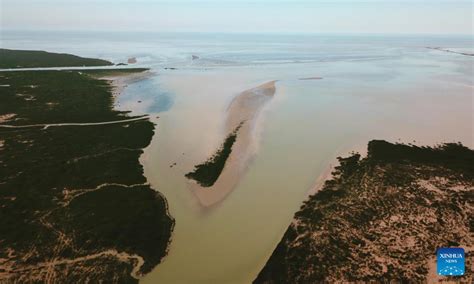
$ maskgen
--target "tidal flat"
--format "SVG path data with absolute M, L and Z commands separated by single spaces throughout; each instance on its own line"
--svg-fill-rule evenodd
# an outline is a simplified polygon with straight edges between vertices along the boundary
M 474 147 L 472 136 L 472 92 L 473 88 L 472 57 L 428 49 L 427 45 L 452 49 L 472 46 L 472 38 L 424 36 L 420 37 L 352 35 L 249 35 L 132 33 L 130 37 L 101 33 L 6 34 L 3 38 L 4 47 L 21 49 L 27 39 L 32 48 L 72 53 L 91 58 L 104 58 L 113 62 L 121 62 L 134 56 L 137 60 L 136 68 L 149 68 L 153 75 L 144 80 L 129 84 L 118 99 L 119 109 L 124 111 L 133 106 L 133 115 L 148 115 L 151 122 L 156 123 L 154 136 L 140 157 L 146 179 L 167 198 L 171 215 L 177 220 L 168 253 L 161 263 L 140 280 L 144 283 L 251 283 L 263 268 L 308 194 L 340 156 L 346 156 L 351 151 L 366 152 L 367 141 L 376 139 L 433 146 L 439 143 L 461 142 L 470 149 Z M 185 175 L 214 154 L 229 133 L 226 127 L 229 105 L 239 94 L 273 80 L 277 80 L 274 96 L 261 110 L 252 131 L 252 156 L 236 186 L 214 206 L 203 206 Z M 324 79 L 299 80 L 320 77 Z

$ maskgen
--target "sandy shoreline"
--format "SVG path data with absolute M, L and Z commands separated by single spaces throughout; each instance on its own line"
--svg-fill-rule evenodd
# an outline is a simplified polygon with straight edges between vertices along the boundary
M 209 207 L 218 203 L 226 198 L 238 184 L 248 167 L 249 163 L 256 153 L 256 138 L 254 134 L 256 125 L 259 119 L 259 115 L 262 109 L 266 104 L 274 95 L 276 90 L 275 81 L 270 81 L 254 88 L 245 91 L 236 96 L 231 102 L 227 109 L 227 117 L 225 123 L 225 133 L 231 133 L 237 126 L 243 122 L 243 124 L 238 133 L 237 140 L 233 146 L 232 151 L 219 178 L 213 186 L 205 188 L 190 180 L 191 188 L 202 206 Z
M 110 81 L 110 85 L 112 86 L 112 92 L 114 100 L 114 104 L 116 99 L 119 95 L 123 93 L 124 89 L 130 84 L 149 78 L 155 74 L 149 70 L 141 72 L 133 73 L 117 73 L 116 75 L 108 74 L 110 75 L 99 76 L 101 75 L 96 76 L 98 79 Z
M 337 158 L 340 157 L 347 157 L 351 155 L 351 153 L 358 153 L 362 155 L 362 156 L 366 156 L 367 152 L 367 145 L 368 141 L 354 141 L 344 146 L 339 148 L 329 160 L 324 163 L 325 167 L 321 174 L 317 177 L 313 184 L 309 189 L 307 193 L 307 198 L 312 195 L 316 194 L 320 190 L 321 190 L 327 180 L 331 180 L 333 176 L 332 173 L 335 169 L 335 167 L 339 165 Z
M 128 85 L 134 83 L 147 79 L 153 76 L 155 73 L 149 70 L 143 72 L 133 73 L 129 73 L 113 75 L 103 76 L 97 77 L 100 79 L 109 81 L 109 82 L 113 89 L 112 93 L 113 95 L 113 106 L 115 109 L 118 96 L 120 96 Z M 159 191 L 150 184 L 150 188 L 153 190 L 161 197 L 165 204 L 166 209 L 166 213 L 169 218 L 174 221 L 175 220 L 171 214 L 167 198 Z M 144 160 L 148 159 L 147 158 L 147 149 L 150 147 L 152 139 L 146 147 L 142 149 L 143 153 L 139 156 L 139 161 L 144 170 L 145 166 Z M 176 223 L 174 222 L 171 229 L 171 234 L 167 244 L 166 253 L 163 259 L 165 259 L 168 254 L 173 237 L 174 227 Z M 153 136 L 156 135 L 156 127 L 157 119 L 150 116 L 146 118 L 151 121 L 155 126 L 155 128 Z M 145 171 L 143 171 L 143 175 L 146 179 L 146 183 L 150 183 L 150 179 L 147 176 Z

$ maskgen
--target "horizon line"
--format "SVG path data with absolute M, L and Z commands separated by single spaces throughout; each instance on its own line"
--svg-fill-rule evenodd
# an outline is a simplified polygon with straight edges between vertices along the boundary
M 378 32 L 344 32 L 338 31 L 328 32 L 320 31 L 316 32 L 298 31 L 259 31 L 255 32 L 253 31 L 203 31 L 183 30 L 171 31 L 149 30 L 119 30 L 99 29 L 95 30 L 89 29 L 82 30 L 78 29 L 47 29 L 39 28 L 41 29 L 27 28 L 4 28 L 0 27 L 0 33 L 7 32 L 55 32 L 92 33 L 150 33 L 173 34 L 224 34 L 257 35 L 261 34 L 286 35 L 366 35 L 407 36 L 427 35 L 434 36 L 463 36 L 474 37 L 474 33 L 431 33 L 427 32 L 423 33 L 413 32 L 414 33 L 391 32 L 382 33 Z

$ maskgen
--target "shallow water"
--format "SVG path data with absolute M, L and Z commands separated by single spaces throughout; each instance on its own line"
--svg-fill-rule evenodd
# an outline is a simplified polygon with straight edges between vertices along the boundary
M 129 86 L 118 100 L 121 109 L 132 108 L 134 113 L 151 113 L 157 125 L 155 138 L 142 157 L 146 175 L 151 185 L 165 195 L 176 223 L 169 254 L 156 269 L 144 277 L 142 283 L 249 283 L 257 274 L 275 247 L 299 206 L 320 176 L 324 174 L 337 155 L 345 155 L 353 150 L 362 151 L 370 139 L 386 139 L 390 141 L 432 145 L 437 143 L 459 141 L 474 148 L 473 127 L 473 58 L 424 48 L 430 46 L 463 49 L 473 48 L 473 37 L 409 37 L 302 35 L 260 35 L 138 34 L 110 34 L 104 35 L 82 33 L 71 35 L 53 35 L 3 34 L 2 47 L 69 52 L 84 56 L 99 57 L 120 62 L 130 57 L 137 57 L 139 66 L 151 66 L 156 76 Z M 271 80 L 278 80 L 275 96 L 260 115 L 255 134 L 257 153 L 237 187 L 224 201 L 210 208 L 201 208 L 183 175 L 192 170 L 193 166 L 207 159 L 220 144 L 226 135 L 223 131 L 227 106 L 236 94 Z M 323 77 L 322 80 L 297 80 L 308 77 Z M 201 59 L 191 60 L 192 54 L 198 55 Z

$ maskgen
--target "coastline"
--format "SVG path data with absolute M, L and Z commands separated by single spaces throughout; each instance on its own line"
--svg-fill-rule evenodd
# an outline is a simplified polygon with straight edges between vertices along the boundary
M 339 157 L 346 157 L 352 155 L 352 153 L 358 153 L 366 157 L 367 151 L 365 143 L 361 141 L 354 141 L 342 147 L 335 151 L 333 155 L 325 162 L 325 168 L 320 175 L 317 176 L 313 184 L 309 189 L 307 193 L 306 197 L 302 202 L 306 200 L 323 188 L 325 181 L 333 179 L 333 172 L 335 168 L 338 164 L 337 159 Z
M 114 109 L 117 97 L 120 96 L 128 85 L 138 82 L 151 77 L 156 73 L 150 70 L 145 71 L 136 73 L 123 73 L 96 75 L 91 75 L 98 79 L 109 81 L 112 88 L 112 93 L 114 101 Z
M 122 113 L 116 111 L 114 102 L 128 84 L 147 77 L 149 71 L 142 74 L 119 73 L 112 79 L 97 73 L 53 71 L 38 72 L 12 72 L 2 79 L 11 85 L 4 98 L 13 97 L 25 82 L 35 85 L 42 84 L 45 88 L 33 88 L 28 92 L 37 100 L 19 101 L 15 105 L 6 100 L 7 109 L 20 109 L 26 103 L 40 109 L 41 117 L 35 111 L 18 111 L 18 116 L 33 124 L 14 126 L 20 128 L 45 125 L 24 131 L 2 131 L 1 148 L 5 150 L 5 161 L 11 171 L 5 173 L 9 179 L 2 183 L 4 195 L 16 187 L 19 179 L 24 180 L 8 202 L 23 201 L 27 198 L 21 189 L 26 188 L 40 199 L 49 200 L 41 206 L 9 208 L 2 223 L 7 231 L 14 231 L 8 228 L 18 211 L 35 213 L 25 215 L 25 224 L 16 229 L 23 231 L 30 230 L 29 224 L 38 224 L 34 229 L 38 233 L 34 239 L 25 238 L 20 240 L 11 239 L 9 233 L 4 236 L 5 250 L 1 251 L 5 261 L 2 265 L 5 269 L 2 277 L 18 281 L 36 280 L 43 281 L 46 273 L 49 280 L 63 282 L 69 277 L 77 279 L 101 279 L 105 277 L 118 277 L 127 282 L 136 282 L 160 263 L 163 257 L 167 254 L 175 221 L 169 214 L 167 201 L 162 194 L 152 189 L 144 173 L 140 158 L 155 132 L 154 123 L 146 117 L 126 114 L 130 119 L 123 119 Z M 15 144 L 20 135 L 27 135 L 30 145 L 26 152 Z M 26 157 L 36 160 L 36 166 L 24 167 Z M 66 100 L 56 90 L 63 90 L 71 96 Z M 29 184 L 38 176 L 42 176 L 42 183 Z M 118 230 L 127 237 L 121 238 L 112 233 Z M 52 139 L 64 147 L 56 147 L 47 139 Z M 42 99 L 51 103 L 55 108 L 42 104 Z M 74 102 L 77 110 L 69 107 L 70 99 Z M 29 249 L 32 245 L 36 249 L 33 255 Z M 19 176 L 18 167 L 22 169 L 23 176 Z M 74 272 L 68 272 L 69 267 L 74 267 Z M 148 208 L 145 214 L 141 206 Z M 64 180 L 55 179 L 60 175 Z M 149 225 L 141 225 L 139 221 Z
M 130 84 L 136 83 L 149 78 L 155 74 L 152 70 L 148 70 L 143 72 L 137 73 L 128 73 L 113 75 L 98 76 L 97 78 L 109 81 L 109 84 L 112 86 L 113 92 L 112 91 L 114 101 L 113 108 L 116 109 L 116 102 L 117 98 L 121 95 L 128 86 Z M 146 153 L 148 149 L 152 143 L 151 142 L 156 134 L 156 129 L 157 121 L 150 115 L 148 115 L 147 118 L 154 126 L 154 132 L 149 144 L 142 149 L 142 153 L 139 158 L 139 162 L 144 169 L 145 165 L 145 161 L 148 157 Z M 167 215 L 173 222 L 173 226 L 171 232 L 171 236 L 168 243 L 171 243 L 172 238 L 173 228 L 175 224 L 175 220 L 170 213 L 169 206 L 168 202 L 165 196 L 158 190 L 152 187 L 147 176 L 144 171 L 143 175 L 147 181 L 150 186 L 164 201 Z M 167 252 L 169 248 L 168 245 Z
M 54 146 L 53 155 L 67 145 L 94 149 L 71 157 L 89 163 L 85 170 L 92 169 L 90 177 L 98 177 L 115 166 L 128 167 L 126 161 L 103 166 L 98 162 L 101 156 L 112 162 L 109 152 L 126 155 L 134 153 L 126 148 L 137 148 L 132 168 L 143 167 L 144 181 L 165 203 L 162 215 L 173 216 L 178 223 L 172 223 L 165 255 L 151 272 L 135 275 L 141 283 L 251 283 L 265 265 L 302 203 L 322 188 L 326 180 L 332 179 L 338 156 L 347 157 L 362 135 L 394 142 L 399 138 L 396 133 L 405 132 L 404 141 L 408 137 L 432 141 L 454 140 L 472 144 L 472 80 L 471 57 L 424 49 L 425 45 L 464 46 L 465 39 L 439 38 L 434 41 L 425 37 L 385 36 L 376 37 L 337 35 L 326 40 L 303 36 L 290 37 L 270 34 L 256 45 L 254 35 L 229 35 L 191 35 L 179 33 L 155 37 L 145 33 L 134 35 L 132 41 L 124 41 L 121 33 L 96 34 L 92 31 L 82 34 L 66 33 L 53 37 L 23 35 L 30 40 L 29 48 L 42 47 L 99 56 L 124 62 L 132 55 L 144 60 L 137 66 L 152 66 L 152 70 L 135 74 L 154 73 L 153 77 L 140 81 L 128 80 L 133 74 L 114 76 L 101 83 L 110 93 L 107 105 L 121 112 L 122 117 L 147 114 L 151 123 L 145 122 L 103 126 L 76 126 L 39 128 L 30 130 L 47 133 L 62 131 L 81 134 L 68 143 L 61 143 L 63 135 L 54 141 L 41 144 Z M 194 166 L 210 157 L 225 138 L 227 111 L 232 101 L 243 92 L 275 78 L 282 80 L 278 82 L 278 95 L 262 107 L 251 130 L 249 150 L 256 154 L 248 157 L 244 171 L 235 187 L 219 201 L 208 207 L 202 206 L 192 187 L 192 182 L 184 177 Z M 123 141 L 139 139 L 146 131 L 127 132 L 137 125 L 146 124 L 151 141 L 121 149 Z M 30 93 L 35 94 L 41 84 L 23 84 L 16 99 L 35 104 Z M 106 269 L 115 258 L 109 255 L 95 259 L 88 275 L 94 279 L 93 269 Z M 39 165 L 44 168 L 42 161 L 28 152 L 19 153 L 31 161 L 11 175 Z M 139 235 L 146 235 L 154 223 L 147 222 L 148 226 L 131 231 L 128 239 L 140 244 Z M 96 134 L 84 131 L 90 128 L 115 144 L 94 150 L 100 144 L 91 139 Z M 130 209 L 112 205 L 108 212 L 123 211 L 125 216 L 139 207 L 149 213 L 146 207 L 134 201 Z M 89 114 L 87 107 L 67 108 L 65 114 L 76 110 L 86 114 L 73 122 L 88 122 Z M 26 43 L 12 34 L 7 36 L 5 45 L 21 47 Z M 92 186 L 67 188 L 73 197 L 96 188 Z M 151 101 L 161 105 L 163 93 L 171 99 L 171 105 L 166 111 L 152 105 Z M 0 138 L 0 155 L 8 155 L 11 150 L 8 139 Z M 67 73 L 80 72 L 90 77 L 111 71 L 91 72 L 78 67 Z M 39 181 L 55 177 L 74 181 L 74 176 L 58 175 L 46 174 Z M 138 266 L 135 258 L 117 264 L 123 266 L 130 264 L 135 272 Z M 25 150 L 40 143 L 30 144 L 27 136 L 12 141 L 24 141 Z M 11 230 L 4 226 L 6 235 L 13 231 L 23 232 L 25 226 L 18 225 Z M 42 105 L 46 104 L 53 110 L 62 105 L 46 99 Z M 2 81 L 0 87 L 2 94 L 14 86 Z M 101 208 L 118 196 L 111 192 Z M 142 187 L 126 186 L 134 195 Z M 119 136 L 103 131 L 111 128 L 117 129 Z M 200 60 L 192 61 L 191 54 L 202 56 Z M 8 195 L 1 202 L 14 204 Z M 12 117 L 11 123 L 28 123 Z M 0 70 L 0 80 L 10 75 Z M 85 89 L 82 93 L 96 95 L 94 91 Z M 77 270 L 84 264 L 79 262 L 72 269 Z M 14 222 L 22 222 L 25 218 L 14 218 Z M 121 171 L 125 177 L 131 170 Z M 74 88 L 64 94 L 74 94 Z M 62 264 L 55 273 L 61 273 Z
M 435 263 L 432 253 L 438 247 L 446 245 L 465 248 L 470 252 L 469 221 L 465 218 L 472 210 L 464 203 L 469 197 L 465 194 L 472 186 L 472 162 L 474 151 L 459 143 L 441 144 L 431 147 L 387 142 L 383 140 L 372 140 L 368 143 L 366 158 L 353 152 L 351 156 L 339 159 L 337 170 L 319 192 L 304 201 L 276 247 L 253 283 L 287 282 L 291 279 L 297 282 L 319 282 L 343 280 L 351 282 L 364 281 L 368 279 L 402 280 L 413 279 L 432 282 L 436 274 Z M 437 204 L 447 210 L 447 214 L 455 221 L 444 224 L 450 228 L 446 234 L 443 226 L 433 226 L 446 214 L 437 211 L 431 204 Z M 468 269 L 462 280 L 472 281 L 472 272 Z M 416 257 L 420 260 L 408 265 L 404 259 Z M 356 266 L 349 264 L 355 258 L 365 259 Z M 366 238 L 367 232 L 376 233 L 378 238 Z M 407 248 L 400 257 L 399 249 L 403 244 Z M 348 254 L 340 251 L 341 246 L 352 252 Z M 424 247 L 416 246 L 416 242 L 427 243 Z M 372 258 L 366 258 L 365 254 L 376 255 Z M 323 262 L 328 264 L 321 267 L 316 264 Z M 442 280 L 450 280 L 446 276 Z
M 129 73 L 112 75 L 100 76 L 97 78 L 108 81 L 112 88 L 113 100 L 113 108 L 116 108 L 116 102 L 118 98 L 130 84 L 136 83 L 149 78 L 156 74 L 152 71 L 148 70 L 140 73 Z M 168 201 L 162 192 L 161 192 L 151 184 L 150 179 L 147 175 L 145 170 L 143 170 L 143 174 L 149 187 L 164 201 L 166 215 L 172 222 L 170 230 L 170 236 L 166 247 L 165 254 L 162 258 L 161 263 L 165 260 L 168 254 L 173 239 L 174 229 L 176 222 L 175 218 L 171 215 Z M 152 138 L 146 147 L 142 148 L 142 153 L 139 157 L 139 162 L 143 169 L 147 166 L 145 162 L 148 158 L 148 152 L 152 144 L 152 142 L 156 134 L 157 118 L 151 115 L 148 115 L 148 119 L 153 125 L 154 129 Z M 140 275 L 139 280 L 146 276 L 150 272 Z M 156 269 L 156 266 L 151 270 Z
M 123 94 L 124 90 L 131 84 L 140 82 L 141 81 L 152 77 L 156 73 L 148 69 L 148 70 L 136 73 L 125 73 L 109 74 L 102 76 L 95 76 L 99 79 L 108 81 L 112 88 L 113 104 L 112 108 L 116 110 L 116 105 L 118 97 Z M 163 262 L 168 254 L 173 237 L 174 228 L 177 222 L 171 214 L 168 201 L 164 195 L 157 189 L 153 187 L 149 180 L 150 180 L 145 171 L 142 172 L 146 180 L 146 184 L 164 201 L 166 215 L 172 222 L 170 230 L 170 236 L 166 248 L 165 253 L 160 262 Z M 156 134 L 157 119 L 153 119 L 152 115 L 148 115 L 147 119 L 153 124 L 153 134 L 147 146 L 142 149 L 142 153 L 139 157 L 139 162 L 143 169 L 146 166 L 144 161 L 148 158 L 147 153 L 147 149 L 152 145 L 152 141 Z M 138 274 L 138 280 L 142 279 L 150 272 L 143 274 Z M 153 271 L 159 264 L 151 269 Z

